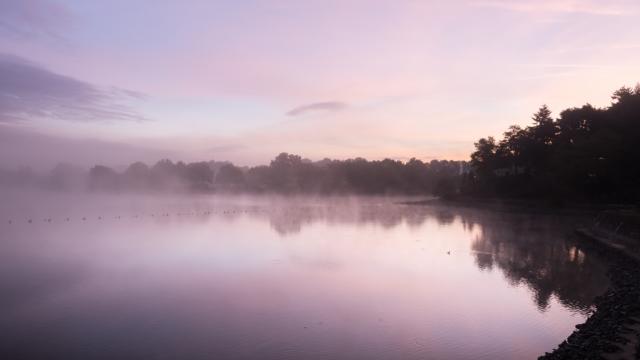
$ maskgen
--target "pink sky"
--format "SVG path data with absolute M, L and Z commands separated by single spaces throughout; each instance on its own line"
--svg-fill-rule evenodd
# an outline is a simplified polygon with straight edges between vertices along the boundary
M 265 163 L 283 150 L 313 159 L 354 157 L 407 159 L 412 157 L 466 159 L 478 137 L 501 134 L 510 124 L 528 125 L 531 114 L 544 102 L 555 112 L 588 102 L 597 106 L 607 106 L 614 89 L 640 81 L 640 5 L 635 1 L 329 1 L 162 1 L 4 0 L 0 6 L 0 75 L 7 80 L 0 88 L 0 137 L 9 138 L 0 148 L 15 155 L 0 157 L 0 162 L 54 162 L 67 159 L 78 163 L 152 161 L 162 157 L 190 160 L 230 160 L 242 165 Z M 56 152 L 63 143 L 66 152 Z

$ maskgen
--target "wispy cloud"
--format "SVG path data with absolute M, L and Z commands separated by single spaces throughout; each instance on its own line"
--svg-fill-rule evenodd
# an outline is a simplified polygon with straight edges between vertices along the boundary
M 52 72 L 25 59 L 11 55 L 0 53 L 0 109 L 0 122 L 12 122 L 36 119 L 59 119 L 63 120 L 89 122 L 115 120 L 140 121 L 146 119 L 123 103 L 131 100 L 139 99 L 142 95 L 131 91 L 114 88 L 104 89 L 79 80 Z
M 72 17 L 70 11 L 65 7 L 53 1 L 47 0 L 2 0 L 0 3 L 0 33 L 8 34 L 13 36 L 26 37 L 42 35 L 60 37 L 60 30 L 70 23 Z
M 472 2 L 473 6 L 496 8 L 513 11 L 535 13 L 582 13 L 596 15 L 620 16 L 627 15 L 631 15 L 637 12 L 637 6 L 632 6 L 628 3 L 621 3 L 597 1 L 561 0 L 513 1 L 509 0 L 489 0 L 485 1 Z
M 287 112 L 286 115 L 291 116 L 297 116 L 302 115 L 306 113 L 313 112 L 328 111 L 330 112 L 342 110 L 346 108 L 347 104 L 343 102 L 335 101 L 329 101 L 325 102 L 321 102 L 313 103 L 297 107 Z

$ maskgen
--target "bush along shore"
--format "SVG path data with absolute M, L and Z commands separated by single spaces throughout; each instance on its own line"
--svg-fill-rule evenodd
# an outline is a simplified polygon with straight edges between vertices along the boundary
M 589 232 L 579 232 L 578 236 L 584 238 L 583 246 L 589 250 L 602 256 L 609 266 L 608 275 L 611 281 L 611 285 L 607 292 L 594 300 L 595 312 L 589 317 L 585 323 L 577 325 L 575 331 L 553 351 L 538 358 L 544 360 L 563 359 L 640 359 L 640 344 L 638 340 L 640 336 L 640 262 L 637 256 L 614 246 L 607 246 L 607 240 L 598 237 Z

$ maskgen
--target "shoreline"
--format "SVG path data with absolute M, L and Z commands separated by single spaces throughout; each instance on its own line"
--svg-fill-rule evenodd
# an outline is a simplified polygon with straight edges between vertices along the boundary
M 609 359 L 621 360 L 625 359 L 640 360 L 640 252 L 636 252 L 593 231 L 586 227 L 579 227 L 574 230 L 574 235 L 580 239 L 579 243 L 582 247 L 598 256 L 605 262 L 610 285 L 606 292 L 594 299 L 595 311 L 582 323 L 576 325 L 574 331 L 556 347 L 540 356 L 537 360 L 547 360 L 568 359 L 572 360 Z M 541 201 L 456 198 L 458 199 L 432 199 L 405 203 L 411 205 L 436 205 L 478 208 L 500 212 L 520 212 L 557 215 L 594 216 L 601 211 L 610 210 L 625 210 L 635 207 L 631 205 L 579 204 L 569 204 L 559 207 Z
M 576 325 L 576 330 L 554 349 L 537 358 L 541 360 L 564 359 L 640 359 L 640 258 L 636 255 L 631 253 L 584 229 L 578 229 L 575 234 L 584 240 L 583 245 L 603 258 L 609 266 L 608 275 L 612 283 L 608 290 L 602 295 L 597 297 L 594 303 L 596 310 L 584 323 Z
M 631 204 L 566 203 L 559 205 L 544 201 L 528 199 L 511 199 L 489 198 L 456 197 L 454 198 L 437 198 L 415 201 L 404 202 L 405 204 L 412 205 L 443 205 L 463 207 L 488 209 L 494 211 L 519 211 L 531 213 L 545 213 L 571 215 L 594 215 L 601 211 L 610 210 L 626 210 L 638 208 Z

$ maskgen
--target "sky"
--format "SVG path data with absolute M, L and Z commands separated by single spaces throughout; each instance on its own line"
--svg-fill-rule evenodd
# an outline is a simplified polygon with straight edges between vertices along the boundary
M 341 0 L 309 1 L 114 0 L 106 1 L 68 0 L 0 0 L 0 167 L 24 165 L 44 167 L 63 161 L 86 166 L 97 163 L 120 165 L 140 160 L 152 163 L 162 158 L 177 160 L 229 160 L 239 165 L 266 164 L 280 152 L 294 153 L 310 159 L 364 157 L 370 159 L 467 159 L 478 137 L 499 136 L 511 124 L 527 125 L 539 106 L 547 103 L 556 116 L 565 108 L 584 105 L 607 106 L 614 89 L 640 82 L 640 4 L 637 0 L 611 1 L 544 0 L 414 1 Z

